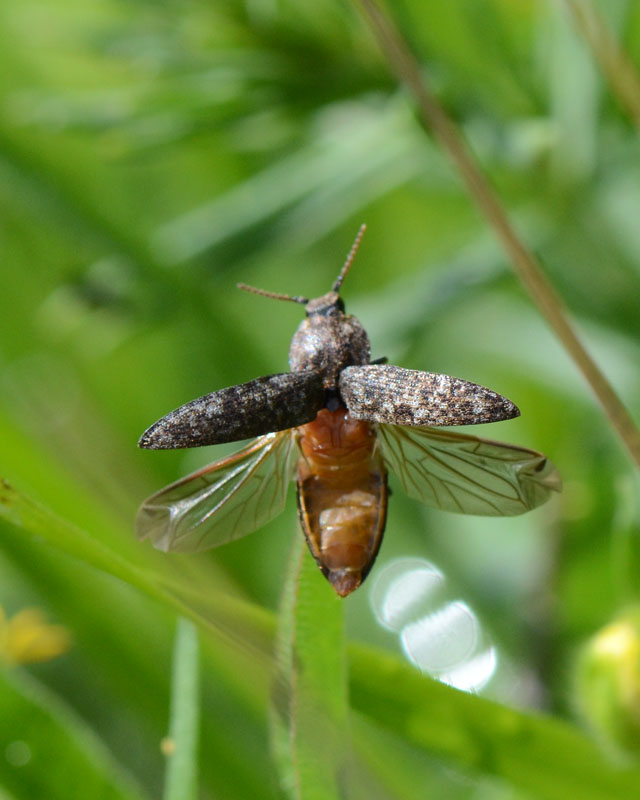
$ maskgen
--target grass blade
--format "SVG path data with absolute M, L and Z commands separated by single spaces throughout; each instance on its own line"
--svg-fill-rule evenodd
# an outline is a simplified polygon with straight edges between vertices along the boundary
M 5 479 L 0 479 L 0 519 L 32 535 L 37 543 L 45 543 L 59 551 L 121 580 L 162 602 L 173 610 L 198 622 L 206 629 L 212 630 L 237 645 L 242 645 L 245 639 L 258 643 L 262 653 L 270 640 L 272 626 L 271 617 L 258 607 L 219 591 L 213 598 L 213 589 L 205 599 L 194 593 L 190 585 L 178 584 L 174 580 L 131 562 L 92 536 L 15 489 Z
M 284 591 L 277 642 L 278 670 L 272 701 L 272 733 L 274 749 L 283 785 L 289 796 L 298 800 L 336 800 L 344 796 L 343 788 L 347 772 L 349 751 L 346 664 L 344 645 L 343 614 L 340 600 L 320 575 L 318 569 L 306 550 L 302 537 L 296 536 L 292 548 L 292 564 Z
M 563 800 L 570 795 L 586 800 L 609 800 L 614 797 L 632 797 L 640 785 L 640 767 L 611 764 L 597 745 L 573 726 L 566 722 L 539 714 L 524 713 L 457 690 L 425 677 L 396 658 L 362 646 L 351 646 L 350 651 L 350 668 L 352 703 L 354 708 L 395 734 L 421 748 L 427 753 L 462 770 L 502 778 L 513 786 L 546 800 Z
M 0 707 L 2 711 L 2 724 L 0 728 L 0 793 L 4 790 L 16 797 L 45 797 L 51 800 L 64 800 L 75 793 L 72 787 L 76 785 L 82 796 L 110 800 L 142 800 L 147 796 L 105 747 L 97 733 L 68 706 L 42 684 L 23 671 L 0 670 Z
M 628 56 L 603 18 L 588 0 L 565 0 L 577 27 L 587 41 L 619 101 L 640 132 L 640 79 L 632 60 Z
M 352 707 L 429 755 L 461 769 L 499 777 L 515 786 L 553 800 L 576 790 L 584 800 L 602 800 L 614 796 L 631 796 L 640 779 L 640 769 L 614 767 L 584 734 L 564 721 L 513 710 L 427 679 L 396 658 L 367 647 L 353 645 L 349 648 Z M 280 620 L 278 652 L 278 677 L 272 699 L 274 741 L 283 782 L 295 799 L 340 797 L 349 780 L 352 764 L 350 751 L 341 602 L 319 574 L 300 537 L 294 539 L 295 568 L 288 580 Z M 62 551 L 123 580 L 197 622 L 205 630 L 220 633 L 215 621 L 186 598 L 183 602 L 140 568 L 131 564 L 61 518 L 2 484 L 0 507 L 8 521 Z M 252 604 L 223 603 L 227 625 L 234 618 L 240 627 L 255 623 Z M 268 639 L 271 626 L 268 613 L 262 614 L 262 635 Z
M 197 800 L 199 701 L 199 665 L 197 631 L 194 625 L 188 620 L 180 618 L 177 626 L 173 659 L 171 705 L 168 745 L 169 749 L 165 783 L 164 800 Z

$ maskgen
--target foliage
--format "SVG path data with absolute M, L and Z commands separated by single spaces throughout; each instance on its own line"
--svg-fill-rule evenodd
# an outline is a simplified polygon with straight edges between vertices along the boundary
M 638 485 L 630 460 L 583 379 L 532 305 L 446 156 L 419 124 L 410 96 L 392 77 L 355 4 L 261 0 L 167 3 L 59 0 L 46 5 L 27 0 L 0 6 L 0 240 L 2 251 L 0 330 L 0 603 L 8 619 L 36 606 L 72 648 L 50 662 L 4 665 L 0 674 L 0 796 L 68 798 L 71 784 L 86 798 L 161 797 L 166 766 L 160 744 L 171 726 L 194 748 L 199 717 L 199 755 L 182 765 L 204 798 L 369 797 L 526 798 L 631 796 L 640 782 L 640 768 L 633 758 L 620 764 L 580 727 L 572 673 L 580 646 L 638 598 Z M 402 366 L 451 374 L 491 387 L 518 403 L 523 417 L 472 432 L 544 451 L 566 479 L 563 495 L 526 516 L 503 520 L 456 516 L 422 508 L 393 484 L 386 538 L 373 574 L 351 598 L 335 602 L 306 554 L 297 572 L 299 539 L 292 491 L 284 514 L 250 537 L 206 554 L 162 555 L 132 536 L 135 510 L 144 496 L 235 447 L 176 452 L 141 452 L 134 446 L 142 430 L 168 410 L 208 391 L 285 370 L 287 347 L 302 309 L 235 291 L 236 282 L 313 297 L 328 290 L 362 220 L 369 228 L 341 294 L 370 334 L 374 353 Z M 521 236 L 539 257 L 590 351 L 636 419 L 640 418 L 639 348 L 638 133 L 564 5 L 484 0 L 429 3 L 388 4 L 440 98 L 470 143 Z M 387 564 L 407 555 L 429 560 L 445 575 L 445 592 L 471 607 L 497 658 L 497 670 L 479 698 L 435 681 L 409 666 L 398 636 L 376 622 L 374 589 Z M 640 64 L 640 7 L 620 0 L 596 6 L 635 64 Z M 171 687 L 172 645 L 177 615 L 197 623 L 201 648 L 200 709 L 194 709 L 195 655 L 176 646 Z

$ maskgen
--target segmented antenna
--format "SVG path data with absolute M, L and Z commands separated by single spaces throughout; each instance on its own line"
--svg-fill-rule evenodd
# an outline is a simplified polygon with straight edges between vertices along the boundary
M 355 239 L 344 265 L 332 288 L 333 291 L 338 292 L 346 275 L 351 267 L 362 238 L 366 230 L 366 224 L 362 224 Z
M 301 304 L 307 305 L 309 303 L 309 299 L 301 296 L 292 296 L 285 294 L 277 293 L 264 290 L 242 283 L 238 283 L 236 288 L 273 299 L 295 302 Z

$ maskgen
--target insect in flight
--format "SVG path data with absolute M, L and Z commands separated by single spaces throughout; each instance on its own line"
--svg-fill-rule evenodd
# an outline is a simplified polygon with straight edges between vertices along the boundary
M 370 362 L 369 336 L 356 318 L 346 314 L 339 292 L 365 230 L 364 224 L 331 291 L 316 299 L 272 293 L 239 284 L 239 288 L 276 299 L 296 302 L 306 306 L 306 317 L 292 338 L 289 355 L 290 371 L 223 389 L 189 402 L 158 420 L 140 438 L 139 447 L 154 449 L 190 448 L 259 437 L 242 449 L 174 483 L 148 498 L 139 509 L 136 524 L 139 539 L 149 538 L 159 550 L 193 552 L 221 545 L 257 530 L 283 510 L 289 481 L 295 476 L 300 523 L 314 559 L 339 596 L 347 596 L 362 583 L 374 563 L 384 532 L 387 507 L 387 468 L 396 474 L 408 495 L 432 507 L 465 514 L 507 516 L 523 513 L 540 505 L 562 486 L 554 465 L 537 451 L 435 428 L 439 426 L 467 425 L 511 419 L 521 413 L 510 400 L 484 387 L 446 375 L 404 369 L 384 363 L 386 359 Z

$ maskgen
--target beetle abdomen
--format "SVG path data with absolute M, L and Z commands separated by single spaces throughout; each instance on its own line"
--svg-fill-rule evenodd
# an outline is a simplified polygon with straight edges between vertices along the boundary
M 323 573 L 341 596 L 346 596 L 361 584 L 372 566 L 379 548 L 385 526 L 387 499 L 386 472 L 376 445 L 376 434 L 371 424 L 350 418 L 345 408 L 334 411 L 322 409 L 315 420 L 299 428 L 302 455 L 298 463 L 297 484 L 300 521 L 311 552 Z

